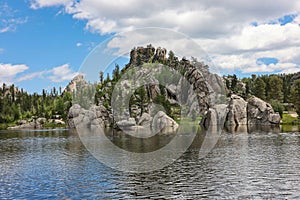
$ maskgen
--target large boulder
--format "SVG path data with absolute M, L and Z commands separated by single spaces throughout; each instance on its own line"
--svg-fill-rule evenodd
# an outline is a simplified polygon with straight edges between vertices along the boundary
M 76 104 L 74 104 L 70 109 L 68 114 L 67 125 L 68 128 L 72 129 L 76 128 L 76 125 L 83 125 L 87 127 L 97 126 L 98 127 L 109 126 L 111 122 L 111 116 L 107 109 L 103 106 L 102 105 L 98 106 L 94 105 L 89 108 L 89 110 L 87 110 L 83 109 L 80 105 Z
M 165 133 L 172 132 L 177 130 L 179 126 L 174 120 L 165 113 L 163 111 L 159 111 L 153 118 L 151 125 L 152 129 L 155 133 Z
M 83 110 L 80 105 L 76 104 L 75 104 L 69 109 L 67 123 L 67 127 L 71 129 L 75 129 L 76 128 L 75 123 L 75 121 L 74 120 L 79 117 L 79 116 L 83 111 Z
M 150 125 L 152 118 L 148 113 L 143 113 L 142 115 L 138 120 L 138 125 L 143 126 L 149 126 L 150 128 Z
M 253 96 L 248 101 L 247 112 L 248 120 L 247 120 L 249 125 L 258 124 L 264 125 L 279 124 L 281 120 L 279 113 L 275 113 L 275 112 L 270 104 L 264 101 L 257 97 Z
M 242 97 L 233 94 L 231 97 L 228 107 L 228 113 L 226 119 L 226 126 L 233 126 L 246 125 L 247 123 L 247 103 Z
M 213 126 L 219 126 L 223 127 L 224 125 L 225 119 L 228 111 L 227 109 L 227 105 L 225 104 L 218 104 L 220 105 L 216 105 L 208 110 L 205 115 L 200 122 L 202 126 L 207 129 Z
M 117 122 L 118 127 L 122 129 L 130 129 L 136 126 L 136 122 L 134 118 L 129 118 L 126 120 L 122 120 Z

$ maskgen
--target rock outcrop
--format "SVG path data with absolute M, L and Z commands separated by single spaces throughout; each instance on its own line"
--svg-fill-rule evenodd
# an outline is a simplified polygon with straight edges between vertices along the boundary
M 88 83 L 84 80 L 84 76 L 82 74 L 78 74 L 80 75 L 75 76 L 66 87 L 64 90 L 64 94 L 66 92 L 70 92 L 72 93 L 78 91 L 80 87 L 84 87 L 87 86 Z
M 26 122 L 26 123 L 11 127 L 6 128 L 9 130 L 14 130 L 29 129 L 37 129 L 42 128 L 41 124 L 40 124 L 35 121 L 30 121 L 32 122 Z
M 254 125 L 252 124 L 268 125 L 275 124 L 279 124 L 281 120 L 279 113 L 275 113 L 272 107 L 269 103 L 267 103 L 259 98 L 258 98 L 254 96 L 248 100 L 247 113 L 248 120 L 247 118 L 248 124 Z
M 9 127 L 8 126 L 8 130 L 13 130 L 30 129 L 40 129 L 44 128 L 44 125 L 48 123 L 59 125 L 63 125 L 66 123 L 63 120 L 59 119 L 48 119 L 48 120 L 45 118 L 34 118 L 36 119 L 24 120 L 19 120 L 17 126 Z
M 177 129 L 178 125 L 173 119 L 167 116 L 164 109 L 160 109 L 160 113 L 156 108 L 153 114 L 150 109 L 150 103 L 156 103 L 155 101 L 165 102 L 171 109 L 167 111 L 180 115 L 177 106 L 185 106 L 184 115 L 188 116 L 199 115 L 208 110 L 208 108 L 216 106 L 216 104 L 223 104 L 222 99 L 226 99 L 226 92 L 222 78 L 215 74 L 210 73 L 207 65 L 194 59 L 191 61 L 185 58 L 179 59 L 170 51 L 168 58 L 166 49 L 159 47 L 155 49 L 152 45 L 146 47 L 138 47 L 133 49 L 130 53 L 130 61 L 121 72 L 132 69 L 135 73 L 133 82 L 123 79 L 125 73 L 114 87 L 122 89 L 115 90 L 116 96 L 110 97 L 108 92 L 111 86 L 111 82 L 106 83 L 102 88 L 104 94 L 99 97 L 97 102 L 101 105 L 105 104 L 108 110 L 99 112 L 96 117 L 90 114 L 79 106 L 74 105 L 70 110 L 69 114 L 68 127 L 73 128 L 75 127 L 74 123 L 91 120 L 91 125 L 98 124 L 102 124 L 106 121 L 112 122 L 111 110 L 119 116 L 114 119 L 115 123 L 113 126 L 117 125 L 121 128 L 126 128 L 138 126 L 149 126 L 155 131 L 165 130 L 168 126 L 172 129 Z M 128 114 L 122 110 L 128 105 L 127 98 L 125 98 L 134 86 L 134 84 L 141 80 L 147 81 L 145 82 L 141 81 L 148 103 L 141 108 L 139 94 L 131 94 L 133 98 L 131 102 L 135 102 L 129 109 Z M 66 91 L 76 91 L 77 85 L 87 84 L 82 81 L 83 76 L 78 76 L 67 86 Z M 107 105 L 111 100 L 112 97 L 114 100 L 114 105 Z M 160 86 L 161 80 L 166 80 L 165 84 Z M 141 113 L 144 113 L 140 118 Z
M 165 48 L 158 47 L 156 50 L 153 60 L 153 62 L 157 62 L 161 63 L 165 61 L 166 59 L 166 54 L 167 52 Z
M 292 76 L 291 80 L 292 82 L 296 80 L 300 79 L 300 71 L 296 73 Z
M 147 113 L 143 113 L 142 115 L 138 120 L 138 125 L 146 127 L 150 127 L 150 124 L 152 120 L 152 117 Z
M 117 126 L 121 129 L 131 129 L 136 126 L 136 122 L 134 118 L 128 118 L 127 120 L 123 120 L 116 122 Z
M 104 127 L 110 126 L 110 125 L 112 121 L 112 117 L 104 106 L 95 106 L 97 105 L 92 106 L 89 110 L 83 109 L 80 105 L 76 104 L 74 104 L 70 109 L 68 114 L 67 125 L 68 128 L 72 129 L 76 128 L 77 125 L 84 125 L 84 126 L 89 128 Z
M 220 104 L 211 108 L 207 111 L 205 115 L 202 119 L 200 123 L 205 129 L 208 129 L 212 127 L 212 126 L 216 126 L 223 127 L 226 117 L 227 112 L 228 112 L 226 104 Z
M 226 121 L 226 126 L 233 126 L 246 125 L 247 123 L 247 102 L 241 97 L 237 95 L 231 95 L 231 99 L 228 106 L 228 111 Z
M 206 128 L 212 125 L 219 125 L 223 122 L 223 126 L 229 128 L 247 125 L 259 125 L 263 126 L 274 125 L 278 125 L 281 120 L 279 113 L 276 113 L 270 104 L 254 96 L 246 101 L 241 97 L 237 95 L 232 95 L 229 104 L 225 110 L 221 104 L 216 106 L 209 109 L 205 116 L 203 118 L 201 124 Z M 221 120 L 220 116 L 226 116 L 225 120 Z
M 151 125 L 152 131 L 154 131 L 156 133 L 161 133 L 159 132 L 165 133 L 172 132 L 177 130 L 179 126 L 176 122 L 162 111 L 159 111 L 153 118 Z

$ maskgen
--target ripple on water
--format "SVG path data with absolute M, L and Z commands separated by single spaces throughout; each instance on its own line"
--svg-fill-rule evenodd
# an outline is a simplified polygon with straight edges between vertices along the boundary
M 173 164 L 155 172 L 136 174 L 125 173 L 113 170 L 101 164 L 84 148 L 76 134 L 65 131 L 55 132 L 50 131 L 46 133 L 41 132 L 27 133 L 18 132 L 6 137 L 2 131 L 0 135 L 0 199 L 22 199 L 33 198 L 42 199 L 46 198 L 61 199 L 83 199 L 87 198 L 110 199 L 194 199 L 202 198 L 217 199 L 271 198 L 282 199 L 292 198 L 299 199 L 300 195 L 299 189 L 300 181 L 300 134 L 296 132 L 289 133 L 243 134 L 222 134 L 216 146 L 208 156 L 201 160 L 197 159 L 199 148 L 191 148 Z

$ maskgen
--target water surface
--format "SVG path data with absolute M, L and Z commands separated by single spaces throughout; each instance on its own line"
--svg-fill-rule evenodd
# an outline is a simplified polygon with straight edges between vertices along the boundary
M 196 140 L 186 153 L 171 165 L 155 172 L 139 174 L 133 174 L 116 171 L 109 168 L 97 161 L 83 146 L 76 132 L 66 130 L 44 131 L 0 131 L 0 199 L 87 199 L 168 199 L 198 199 L 204 197 L 212 199 L 255 198 L 300 199 L 300 135 L 298 127 L 267 131 L 244 130 L 237 133 L 223 133 L 214 149 L 203 159 L 198 159 L 199 147 L 203 138 L 200 132 L 197 136 Z M 122 142 L 125 137 L 116 137 L 114 142 Z

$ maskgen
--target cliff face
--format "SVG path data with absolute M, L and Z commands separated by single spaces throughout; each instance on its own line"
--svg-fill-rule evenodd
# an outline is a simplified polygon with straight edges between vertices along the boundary
M 125 70 L 139 66 L 141 66 L 145 63 L 160 63 L 168 66 L 171 70 L 175 70 L 181 73 L 183 77 L 179 81 L 180 84 L 183 78 L 188 80 L 188 81 L 193 87 L 186 91 L 182 91 L 182 88 L 175 87 L 171 86 L 167 86 L 167 93 L 174 96 L 179 92 L 187 92 L 183 101 L 185 101 L 197 99 L 199 106 L 197 110 L 198 114 L 202 113 L 210 107 L 217 103 L 221 96 L 226 94 L 226 87 L 224 86 L 224 82 L 221 77 L 215 74 L 209 72 L 209 67 L 203 63 L 199 62 L 195 59 L 189 60 L 184 57 L 180 60 L 170 50 L 169 54 L 166 49 L 159 47 L 155 49 L 153 46 L 149 45 L 146 47 L 139 47 L 132 49 L 131 53 L 130 62 L 126 65 Z M 154 97 L 158 90 L 157 86 L 151 86 L 150 93 L 154 95 Z M 174 102 L 177 99 L 173 99 L 168 96 L 169 100 Z M 192 91 L 196 93 L 196 96 L 191 95 Z M 176 88 L 173 90 L 169 88 Z M 174 84 L 178 85 L 177 83 Z

